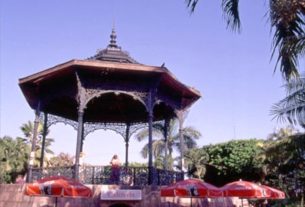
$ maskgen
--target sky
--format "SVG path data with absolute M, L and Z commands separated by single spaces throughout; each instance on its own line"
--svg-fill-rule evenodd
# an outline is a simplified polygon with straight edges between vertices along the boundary
M 271 106 L 284 97 L 283 80 L 279 70 L 274 73 L 275 61 L 270 59 L 272 48 L 272 33 L 268 19 L 267 2 L 263 0 L 251 5 L 248 0 L 240 1 L 240 14 L 242 21 L 242 30 L 240 34 L 227 30 L 219 1 L 200 1 L 194 14 L 190 14 L 184 0 L 150 0 L 111 0 L 91 0 L 85 1 L 77 0 L 29 0 L 25 1 L 11 0 L 0 0 L 0 137 L 7 135 L 12 137 L 23 136 L 19 126 L 28 121 L 34 121 L 34 113 L 27 103 L 18 85 L 18 79 L 73 59 L 85 59 L 94 55 L 100 49 L 105 49 L 109 42 L 111 31 L 114 25 L 117 35 L 117 43 L 137 61 L 146 65 L 159 66 L 163 64 L 182 82 L 199 90 L 203 97 L 192 106 L 184 126 L 193 126 L 202 133 L 198 146 L 224 142 L 234 139 L 265 138 L 276 129 L 285 125 L 275 122 L 270 114 Z M 124 160 L 124 139 L 112 131 L 99 130 L 86 137 L 84 148 L 85 156 L 84 161 L 91 164 L 108 164 L 113 154 L 117 154 Z M 49 137 L 56 139 L 51 148 L 56 154 L 63 152 L 74 155 L 76 148 L 76 132 L 72 127 L 62 124 L 51 126 Z M 148 162 L 141 158 L 139 153 L 144 144 L 131 139 L 130 144 L 130 162 Z M 304 68 L 305 62 L 300 62 L 300 68 Z

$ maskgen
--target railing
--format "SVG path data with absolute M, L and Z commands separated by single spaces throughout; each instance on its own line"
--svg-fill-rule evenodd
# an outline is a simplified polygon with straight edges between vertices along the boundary
M 67 177 L 72 178 L 74 174 L 74 166 L 69 166 L 65 167 L 58 167 L 40 168 L 33 168 L 32 171 L 32 180 L 36 180 L 40 179 L 44 177 L 52 176 L 56 176 L 59 175 Z
M 116 172 L 109 166 L 80 166 L 79 178 L 82 183 L 89 184 L 118 184 L 123 186 L 127 186 L 140 187 L 148 185 L 148 167 L 120 167 Z M 183 172 L 180 172 L 158 169 L 153 168 L 153 183 L 156 185 L 167 185 L 184 179 Z M 74 165 L 69 167 L 64 167 L 42 168 L 33 168 L 33 181 L 44 177 L 59 175 L 72 178 L 74 174 Z

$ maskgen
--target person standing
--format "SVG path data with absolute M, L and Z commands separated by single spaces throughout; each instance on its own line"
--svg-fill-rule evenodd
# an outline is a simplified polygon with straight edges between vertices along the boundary
M 110 178 L 113 183 L 118 184 L 120 179 L 120 167 L 121 163 L 118 157 L 118 155 L 114 154 L 110 162 L 111 166 L 111 178 Z

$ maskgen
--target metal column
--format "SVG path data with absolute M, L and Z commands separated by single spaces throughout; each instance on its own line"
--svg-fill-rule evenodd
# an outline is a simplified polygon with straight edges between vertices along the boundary
M 83 118 L 84 112 L 83 110 L 79 110 L 78 115 L 78 123 L 77 138 L 77 142 L 75 158 L 75 162 L 74 177 L 75 179 L 79 179 L 79 170 L 80 164 L 79 162 L 82 142 L 83 128 Z
M 42 144 L 41 153 L 40 164 L 40 168 L 43 168 L 44 162 L 44 156 L 45 146 L 45 142 L 47 134 L 48 129 L 47 125 L 48 119 L 48 115 L 45 111 L 44 113 L 44 122 L 43 129 Z
M 38 106 L 35 112 L 35 116 L 34 125 L 32 141 L 31 151 L 29 161 L 28 174 L 27 178 L 27 182 L 32 182 L 32 172 L 35 159 L 36 143 L 38 132 L 39 121 L 40 111 L 40 104 L 38 104 Z

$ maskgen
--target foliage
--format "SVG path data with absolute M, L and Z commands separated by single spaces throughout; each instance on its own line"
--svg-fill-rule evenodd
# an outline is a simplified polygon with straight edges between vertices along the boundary
M 12 137 L 6 136 L 0 139 L 0 183 L 9 183 L 14 182 L 16 177 L 21 174 L 24 175 L 27 170 L 27 164 L 29 157 L 32 142 L 33 138 L 33 134 L 32 136 L 34 126 L 32 122 L 29 121 L 21 126 L 20 128 L 24 134 L 24 138 L 18 137 L 16 139 L 10 138 Z M 38 131 L 37 144 L 35 150 L 35 155 L 36 159 L 34 165 L 38 166 L 39 161 L 41 154 L 42 137 L 43 133 L 42 126 L 40 123 L 38 127 Z M 51 144 L 54 140 L 50 138 L 46 138 L 45 143 L 45 153 L 54 154 L 49 148 Z
M 277 48 L 279 53 L 277 60 L 277 63 L 280 63 L 280 69 L 284 77 L 288 80 L 292 77 L 297 77 L 298 75 L 297 65 L 298 57 L 302 55 L 302 51 L 304 50 L 305 46 L 304 42 L 305 36 L 304 26 L 305 26 L 304 18 L 305 14 L 305 0 L 269 0 L 270 10 L 269 10 L 271 25 L 274 30 L 273 43 L 274 46 L 273 53 Z
M 301 200 L 302 197 L 305 198 L 305 134 L 298 134 L 274 141 L 269 141 L 265 148 L 266 159 L 264 161 L 267 166 L 267 175 L 266 180 L 270 185 L 277 186 L 285 191 L 288 196 L 293 200 Z
M 195 149 L 191 150 L 186 153 L 186 160 L 188 164 L 188 172 L 191 176 L 203 178 L 206 181 L 221 186 L 229 182 L 241 179 L 253 181 L 258 181 L 285 191 L 288 199 L 283 201 L 283 205 L 295 205 L 305 199 L 305 134 L 297 134 L 291 135 L 296 132 L 290 127 L 279 130 L 272 134 L 272 138 L 265 141 L 253 139 L 247 140 L 234 140 L 219 144 L 205 146 L 200 149 Z M 204 169 L 207 172 L 204 174 Z
M 261 170 L 262 166 L 260 160 L 257 159 L 257 157 L 263 150 L 261 146 L 262 141 L 254 139 L 249 140 L 235 140 L 220 144 L 205 146 L 202 148 L 209 156 L 209 165 L 207 165 L 207 172 L 204 178 L 208 181 L 216 185 L 222 185 L 232 181 L 240 179 L 249 180 L 260 180 Z
M 270 133 L 267 138 L 267 140 L 271 141 L 274 140 L 274 141 L 276 140 L 280 140 L 285 138 L 289 136 L 291 136 L 297 133 L 298 131 L 292 126 L 286 126 L 288 127 L 284 127 L 279 129 L 274 130 L 274 132 Z
M 159 138 L 152 141 L 152 147 L 153 155 L 156 161 L 155 166 L 161 167 L 165 169 L 172 169 L 174 164 L 173 152 L 175 151 L 180 152 L 180 143 L 178 125 L 177 118 L 170 121 L 167 131 L 168 134 L 167 139 L 167 148 L 165 143 L 164 132 L 165 128 L 163 123 L 153 123 L 153 137 Z M 188 149 L 195 148 L 197 145 L 195 141 L 201 137 L 201 133 L 192 127 L 185 127 L 182 130 L 183 139 L 187 150 Z M 148 137 L 148 129 L 146 128 L 137 133 L 135 137 L 138 141 L 142 141 Z M 148 154 L 148 143 L 142 148 L 141 154 L 143 158 L 147 158 Z M 159 161 L 167 159 L 167 167 Z M 169 154 L 166 156 L 166 152 Z
M 269 0 L 269 16 L 271 27 L 273 30 L 273 48 L 272 57 L 277 50 L 278 56 L 276 65 L 276 69 L 279 62 L 279 68 L 284 78 L 288 80 L 293 77 L 297 77 L 299 73 L 297 68 L 298 64 L 298 59 L 304 56 L 305 44 L 305 33 L 304 28 L 305 24 L 304 20 L 305 12 L 305 0 Z M 222 8 L 224 16 L 226 20 L 227 26 L 234 30 L 240 31 L 241 26 L 239 12 L 239 0 L 222 0 Z M 193 13 L 199 0 L 186 0 L 187 5 Z
M 132 167 L 145 167 L 146 169 L 147 165 L 146 163 L 132 162 L 131 162 L 127 164 L 129 165 L 127 166 Z
M 209 156 L 207 152 L 205 150 L 196 148 L 197 149 L 192 149 L 186 152 L 185 156 L 184 154 L 186 165 L 187 163 L 187 172 L 189 176 L 196 178 L 203 178 L 206 172 L 206 165 L 207 165 L 209 160 Z
M 28 122 L 23 124 L 20 128 L 23 133 L 25 137 L 19 139 L 22 139 L 24 143 L 28 144 L 31 146 L 32 145 L 33 137 L 34 126 L 33 122 L 29 121 Z M 34 166 L 38 167 L 40 160 L 41 156 L 43 133 L 43 125 L 40 123 L 39 122 L 38 129 L 38 133 L 36 142 L 35 155 L 35 159 Z M 48 138 L 46 137 L 45 141 L 45 145 L 44 152 L 46 156 L 46 154 L 53 155 L 54 153 L 50 148 L 51 145 L 54 140 L 53 138 Z M 47 129 L 46 136 L 47 136 L 49 132 Z
M 172 156 L 168 155 L 167 154 L 167 158 L 164 157 L 166 156 L 162 155 L 160 155 L 156 157 L 154 161 L 154 164 L 155 168 L 161 169 L 165 169 L 164 164 L 164 160 L 166 159 L 167 163 L 167 167 L 166 169 L 170 169 L 172 170 L 174 166 L 175 168 L 175 163 L 174 163 L 175 161 Z
M 304 128 L 305 128 L 305 77 L 300 77 L 302 78 L 293 79 L 286 84 L 285 86 L 287 93 L 286 97 L 274 105 L 272 109 L 272 113 L 274 117 L 281 121 L 288 121 L 290 124 L 295 125 L 299 125 Z
M 10 137 L 6 136 L 2 138 L 0 138 L 0 183 L 10 183 L 14 182 L 18 174 L 25 174 L 29 152 L 29 147 L 20 139 L 14 139 Z
M 73 165 L 74 157 L 75 156 L 72 156 L 67 153 L 60 153 L 59 155 L 55 156 L 52 157 L 48 162 L 48 167 L 62 167 L 71 166 Z

